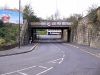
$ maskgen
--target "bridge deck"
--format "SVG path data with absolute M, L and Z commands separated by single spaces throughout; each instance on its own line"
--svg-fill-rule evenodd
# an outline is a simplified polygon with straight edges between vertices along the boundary
M 70 22 L 58 21 L 46 21 L 40 22 L 42 21 L 38 22 L 32 22 L 31 24 L 31 28 L 39 28 L 37 29 L 41 28 L 42 30 L 42 28 L 47 29 L 66 29 L 71 27 L 72 23 Z
M 41 28 L 46 29 L 67 29 L 71 27 L 72 26 L 59 26 L 55 25 L 51 26 L 44 25 L 40 26 L 42 25 L 31 25 L 31 28 L 38 29 L 43 29 Z

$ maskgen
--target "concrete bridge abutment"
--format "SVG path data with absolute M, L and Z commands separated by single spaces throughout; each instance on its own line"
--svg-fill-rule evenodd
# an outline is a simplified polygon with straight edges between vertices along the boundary
M 62 29 L 62 32 L 61 37 L 64 42 L 70 42 L 71 30 L 69 29 Z

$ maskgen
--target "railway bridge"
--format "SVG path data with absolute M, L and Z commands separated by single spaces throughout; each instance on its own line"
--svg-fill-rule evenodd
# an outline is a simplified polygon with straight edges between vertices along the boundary
M 69 22 L 62 20 L 42 20 L 38 22 L 29 22 L 28 24 L 26 21 L 22 27 L 22 28 L 21 32 L 22 30 L 21 35 L 21 39 L 22 43 L 25 43 L 25 39 L 28 43 L 31 39 L 31 42 L 35 42 L 33 41 L 37 39 L 37 34 L 36 30 L 39 29 L 49 29 L 58 30 L 56 29 L 61 30 L 61 34 L 59 35 L 61 35 L 61 39 L 65 42 L 70 42 L 71 31 L 71 27 L 72 23 L 70 22 Z

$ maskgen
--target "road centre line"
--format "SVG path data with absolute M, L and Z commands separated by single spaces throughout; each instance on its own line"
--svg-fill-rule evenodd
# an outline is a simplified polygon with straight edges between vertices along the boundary
M 60 58 L 58 59 L 47 62 L 50 63 L 57 63 L 61 64 L 63 62 L 64 58 Z M 56 61 L 61 60 L 58 62 Z
M 64 51 L 60 49 L 60 48 L 55 45 L 56 48 L 62 52 L 63 56 L 64 58 L 65 56 L 65 55 Z
M 47 62 L 50 63 L 57 63 L 53 61 L 49 61 L 51 62 Z
M 56 48 L 61 51 L 63 55 L 62 58 L 58 58 L 62 60 L 61 61 L 57 63 L 61 64 L 64 60 L 65 55 L 64 51 L 60 49 L 60 48 L 55 45 Z M 56 62 L 58 60 L 57 58 Z
M 35 75 L 40 75 L 54 68 L 52 67 L 48 69 L 37 74 Z
M 64 58 L 62 58 L 62 60 L 58 63 L 61 64 L 63 62 Z
M 25 70 L 27 70 L 35 67 L 37 66 L 32 66 L 27 68 L 26 68 L 14 71 L 2 74 L 0 75 L 7 75 L 18 72 Z
M 61 59 L 62 58 L 58 58 L 58 59 L 50 61 L 47 63 L 51 62 L 55 62 Z

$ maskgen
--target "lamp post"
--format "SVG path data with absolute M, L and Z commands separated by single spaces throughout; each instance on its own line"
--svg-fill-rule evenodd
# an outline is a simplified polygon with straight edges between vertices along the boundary
M 21 41 L 20 36 L 20 16 L 21 4 L 21 0 L 19 0 L 19 45 L 18 45 L 20 49 L 20 39 Z

